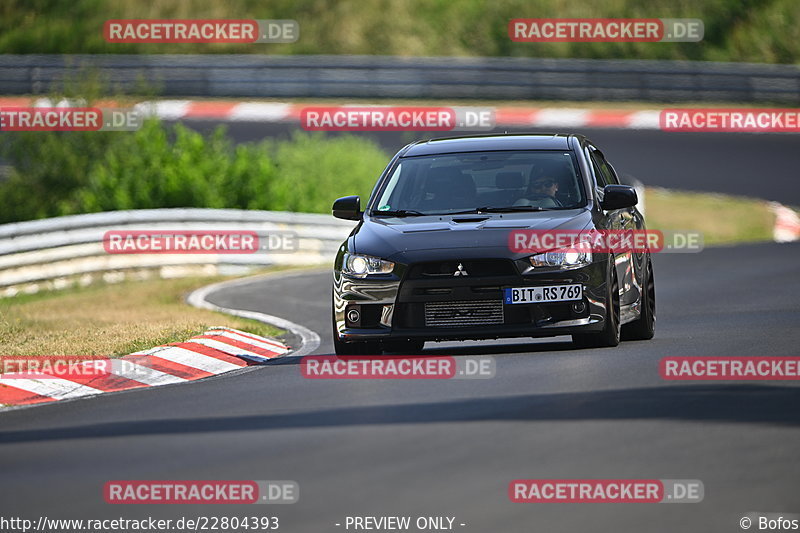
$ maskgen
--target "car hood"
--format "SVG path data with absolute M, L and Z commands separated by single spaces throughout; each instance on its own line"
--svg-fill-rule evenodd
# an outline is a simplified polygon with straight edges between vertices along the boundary
M 486 257 L 506 257 L 515 259 L 526 255 L 513 253 L 509 248 L 509 235 L 512 230 L 583 230 L 592 223 L 591 211 L 584 209 L 554 211 L 492 214 L 442 215 L 404 217 L 366 217 L 354 235 L 351 250 L 356 253 L 379 257 L 402 263 L 432 260 L 443 257 L 475 258 Z

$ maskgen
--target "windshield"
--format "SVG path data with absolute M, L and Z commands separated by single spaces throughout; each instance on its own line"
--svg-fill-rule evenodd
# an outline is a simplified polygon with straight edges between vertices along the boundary
M 475 152 L 416 157 L 400 159 L 391 176 L 381 188 L 372 207 L 372 215 L 391 214 L 417 215 L 424 214 L 449 214 L 462 212 L 527 211 L 576 208 L 585 205 L 583 190 L 579 180 L 574 157 L 569 151 L 515 151 L 511 152 Z

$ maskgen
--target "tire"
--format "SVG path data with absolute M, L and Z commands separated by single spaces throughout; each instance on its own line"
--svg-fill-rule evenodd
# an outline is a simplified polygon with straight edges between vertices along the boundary
M 606 285 L 608 288 L 606 301 L 612 304 L 607 307 L 603 330 L 597 332 L 572 335 L 573 344 L 579 348 L 591 348 L 614 347 L 619 345 L 621 335 L 620 320 L 620 305 L 618 284 L 613 259 L 610 259 L 612 272 L 611 283 Z
M 651 261 L 649 259 L 646 265 L 646 276 L 644 284 L 644 291 L 642 295 L 642 302 L 640 318 L 633 322 L 622 326 L 622 340 L 651 340 L 654 336 L 656 317 L 656 310 L 655 287 Z

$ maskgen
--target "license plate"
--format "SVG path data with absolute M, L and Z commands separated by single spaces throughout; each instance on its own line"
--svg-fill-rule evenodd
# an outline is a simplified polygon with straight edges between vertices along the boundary
M 582 299 L 582 284 L 573 284 L 571 285 L 564 285 L 516 288 L 508 288 L 504 289 L 504 304 L 525 304 L 580 300 Z

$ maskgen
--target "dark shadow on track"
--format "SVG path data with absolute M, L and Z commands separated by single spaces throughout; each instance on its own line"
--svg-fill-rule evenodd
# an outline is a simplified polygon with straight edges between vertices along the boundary
M 590 392 L 511 396 L 407 405 L 386 405 L 343 408 L 294 413 L 223 418 L 148 420 L 85 425 L 65 428 L 0 432 L 0 443 L 46 441 L 129 436 L 338 427 L 397 424 L 498 421 L 536 422 L 541 421 L 628 420 L 668 420 L 702 422 L 722 422 L 795 426 L 800 424 L 800 387 L 768 386 L 739 384 L 735 385 L 697 385 Z
M 574 346 L 572 342 L 568 341 L 556 342 L 516 343 L 503 344 L 488 342 L 484 342 L 480 344 L 461 346 L 457 348 L 449 347 L 441 347 L 434 344 L 427 344 L 423 355 L 439 356 L 450 355 L 456 356 L 459 355 L 496 355 L 521 353 L 530 354 L 544 352 L 555 352 L 580 350 Z
M 489 342 L 478 345 L 471 345 L 456 347 L 443 347 L 432 344 L 428 344 L 422 352 L 408 356 L 410 357 L 433 356 L 437 357 L 452 356 L 490 355 L 494 356 L 508 354 L 530 354 L 542 352 L 554 352 L 579 350 L 586 350 L 582 348 L 576 348 L 571 341 L 558 342 L 519 343 L 497 344 Z M 277 358 L 264 363 L 260 366 L 285 366 L 300 365 L 302 357 L 287 357 L 285 358 Z M 392 353 L 374 357 L 389 356 L 396 357 L 406 355 Z M 334 355 L 331 353 L 315 353 L 314 356 L 327 355 Z

